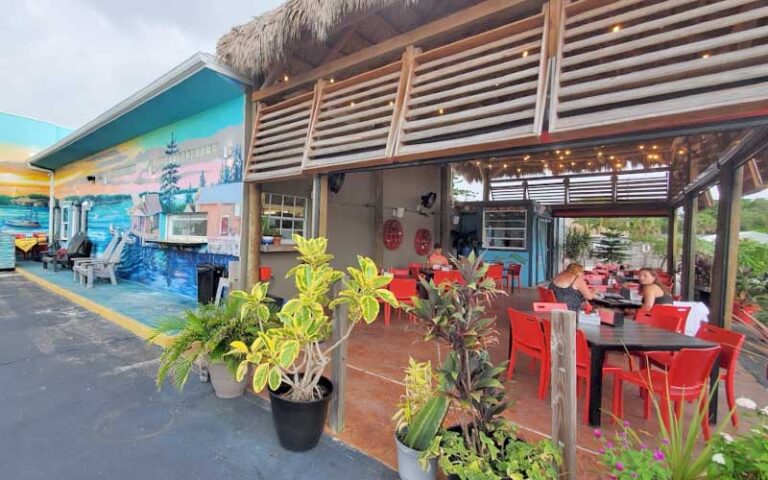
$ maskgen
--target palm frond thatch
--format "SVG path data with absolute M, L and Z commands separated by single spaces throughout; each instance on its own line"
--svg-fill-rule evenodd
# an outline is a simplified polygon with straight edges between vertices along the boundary
M 417 0 L 288 0 L 284 4 L 244 24 L 233 27 L 231 31 L 221 37 L 217 44 L 217 55 L 219 59 L 239 71 L 255 77 L 263 75 L 273 66 L 285 60 L 290 49 L 302 38 L 317 42 L 325 42 L 347 17 L 354 14 L 398 4 L 407 7 L 419 1 Z

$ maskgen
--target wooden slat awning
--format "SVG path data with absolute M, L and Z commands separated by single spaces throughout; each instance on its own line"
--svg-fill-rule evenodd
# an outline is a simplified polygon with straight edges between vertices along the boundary
M 310 172 L 354 169 L 370 165 L 485 154 L 511 148 L 607 137 L 618 134 L 752 117 L 768 118 L 768 0 L 583 0 L 571 2 L 552 0 L 537 14 L 452 42 L 422 50 L 417 44 L 406 48 L 400 59 L 346 78 L 342 71 L 318 81 L 311 90 L 291 91 L 290 100 L 254 93 L 259 102 L 246 180 L 254 181 L 288 177 Z M 674 172 L 671 190 L 678 191 L 691 177 L 687 172 Z M 505 160 L 512 172 L 526 169 L 522 162 Z M 673 153 L 684 157 L 689 155 L 684 145 L 674 146 Z M 571 193 L 577 196 L 588 187 L 583 184 Z M 595 169 L 587 163 L 584 171 Z

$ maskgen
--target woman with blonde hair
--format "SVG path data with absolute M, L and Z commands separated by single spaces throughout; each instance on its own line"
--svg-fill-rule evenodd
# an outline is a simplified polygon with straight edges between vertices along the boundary
M 585 281 L 583 277 L 584 271 L 584 267 L 577 263 L 570 263 L 564 271 L 556 275 L 552 280 L 549 287 L 553 292 L 558 302 L 567 304 L 569 310 L 578 312 L 583 302 L 594 298 L 594 294 Z
M 660 280 L 658 274 L 654 269 L 645 267 L 639 270 L 638 279 L 641 286 L 641 292 L 643 303 L 643 308 L 649 310 L 655 305 L 669 305 L 673 304 L 673 299 L 668 289 Z

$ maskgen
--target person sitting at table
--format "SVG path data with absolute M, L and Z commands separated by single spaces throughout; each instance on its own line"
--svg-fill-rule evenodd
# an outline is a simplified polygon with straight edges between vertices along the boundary
M 594 293 L 589 287 L 583 277 L 584 271 L 584 267 L 577 263 L 570 263 L 566 269 L 555 276 L 550 283 L 549 287 L 553 292 L 558 302 L 566 304 L 569 310 L 578 312 L 583 302 L 594 298 Z
M 673 304 L 673 299 L 667 287 L 659 280 L 657 272 L 653 269 L 649 268 L 640 268 L 638 278 L 640 285 L 642 298 L 643 308 L 649 310 L 655 305 L 669 305 Z
M 427 264 L 431 267 L 435 265 L 446 266 L 451 264 L 448 259 L 442 252 L 442 247 L 440 243 L 435 244 L 432 253 L 428 256 Z

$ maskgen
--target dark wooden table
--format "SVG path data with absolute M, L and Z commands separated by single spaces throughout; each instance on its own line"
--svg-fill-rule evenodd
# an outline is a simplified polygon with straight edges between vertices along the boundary
M 637 323 L 631 320 L 625 320 L 624 326 L 620 327 L 581 324 L 577 326 L 585 333 L 591 352 L 589 422 L 591 426 L 598 427 L 601 423 L 602 382 L 603 380 L 602 369 L 606 353 L 610 351 L 622 352 L 631 351 L 676 351 L 687 348 L 708 348 L 718 345 L 714 343 L 668 331 L 651 326 Z M 719 373 L 719 357 L 714 363 L 710 377 L 710 389 L 711 397 L 709 407 L 709 418 L 711 424 L 715 424 L 717 420 Z M 533 315 L 545 318 L 549 318 L 550 313 L 538 312 Z M 510 333 L 510 350 L 512 337 Z
M 642 301 L 637 300 L 621 299 L 614 297 L 595 297 L 590 303 L 600 306 L 616 309 L 639 309 L 642 305 Z

